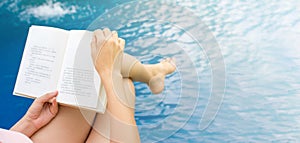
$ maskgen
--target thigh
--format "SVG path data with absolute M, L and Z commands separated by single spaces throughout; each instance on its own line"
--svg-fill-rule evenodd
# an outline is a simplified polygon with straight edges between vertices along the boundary
M 128 116 L 132 118 L 132 120 L 128 122 L 129 121 L 125 122 L 114 118 L 114 115 L 109 113 L 110 112 L 106 112 L 103 114 L 97 114 L 95 120 L 93 127 L 93 128 L 90 133 L 87 140 L 88 143 L 108 143 L 112 141 L 124 141 L 124 137 L 131 141 L 125 141 L 127 142 L 136 143 L 134 142 L 139 142 L 139 136 L 136 124 L 134 118 L 134 108 L 127 106 L 135 103 L 135 95 L 134 86 L 131 80 L 127 78 L 123 78 L 123 85 L 125 89 L 126 94 L 127 98 L 132 100 L 125 104 L 124 105 L 119 107 L 124 109 L 121 109 L 129 112 L 124 116 Z
M 91 128 L 91 124 L 93 121 L 95 116 L 95 112 L 84 110 L 80 110 L 77 108 L 68 107 L 64 106 L 60 106 L 59 109 L 58 115 L 47 125 L 34 134 L 31 139 L 35 142 L 40 143 L 83 143 L 86 139 L 88 135 Z

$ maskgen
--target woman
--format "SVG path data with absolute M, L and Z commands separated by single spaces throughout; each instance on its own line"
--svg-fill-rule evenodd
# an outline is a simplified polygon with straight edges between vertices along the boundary
M 59 111 L 53 120 L 30 136 L 34 142 L 43 143 L 51 142 L 60 143 L 77 143 L 88 142 L 92 143 L 115 142 L 120 142 L 131 143 L 140 142 L 138 131 L 135 121 L 134 116 L 135 92 L 132 80 L 147 83 L 152 93 L 160 93 L 164 87 L 164 81 L 165 75 L 172 73 L 175 69 L 172 59 L 167 59 L 158 64 L 150 65 L 146 65 L 142 64 L 132 56 L 123 53 L 125 43 L 124 39 L 118 38 L 117 32 L 107 29 L 94 31 L 94 36 L 91 44 L 92 56 L 96 70 L 100 76 L 107 95 L 107 108 L 105 114 L 98 114 L 91 111 L 81 110 L 64 106 L 59 106 Z M 52 102 L 54 107 L 56 103 Z

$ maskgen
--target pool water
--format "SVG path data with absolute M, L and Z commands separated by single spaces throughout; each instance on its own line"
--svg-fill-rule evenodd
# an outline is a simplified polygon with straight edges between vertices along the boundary
M 53 26 L 68 29 L 93 29 L 107 26 L 118 31 L 119 36 L 126 39 L 126 45 L 125 52 L 134 55 L 144 63 L 155 63 L 166 57 L 175 57 L 177 62 L 177 71 L 166 78 L 166 87 L 163 93 L 153 96 L 146 85 L 136 82 L 135 86 L 137 95 L 135 116 L 139 129 L 142 142 L 300 142 L 300 67 L 300 39 L 300 4 L 297 0 L 285 1 L 257 1 L 207 0 L 199 1 L 193 0 L 163 1 L 149 1 L 137 4 L 133 7 L 129 7 L 127 2 L 135 3 L 131 1 L 104 0 L 78 1 L 73 0 L 65 1 L 39 1 L 31 2 L 23 0 L 0 1 L 1 30 L 0 39 L 1 51 L 0 70 L 0 128 L 10 128 L 25 112 L 33 100 L 20 97 L 12 96 L 13 89 L 27 34 L 28 28 L 32 24 Z M 201 43 L 196 45 L 195 37 L 186 35 L 190 29 L 199 26 L 197 22 L 204 23 L 215 37 L 225 63 L 225 74 L 226 86 L 222 102 L 216 116 L 213 121 L 207 128 L 203 129 L 199 125 L 212 94 L 213 85 L 211 81 L 222 77 L 213 75 L 212 72 L 215 67 L 211 64 L 212 60 L 208 58 L 207 52 Z M 161 8 L 168 5 L 176 5 L 193 13 L 197 18 L 193 26 L 186 29 L 178 27 L 180 21 L 184 23 L 191 15 L 177 14 L 185 12 Z M 178 23 L 153 19 L 154 14 L 167 18 L 176 15 Z M 142 11 L 138 13 L 134 13 L 137 9 Z

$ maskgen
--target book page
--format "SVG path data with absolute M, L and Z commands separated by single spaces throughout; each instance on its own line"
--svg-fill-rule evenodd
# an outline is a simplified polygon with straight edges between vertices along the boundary
M 81 30 L 72 30 L 70 32 L 67 46 L 61 73 L 59 81 L 58 88 L 60 94 L 57 99 L 60 102 L 77 106 L 82 106 L 90 108 L 96 108 L 98 103 L 98 97 L 100 85 L 100 78 L 95 69 L 93 63 L 91 55 L 91 50 L 90 45 L 93 34 L 92 32 Z
M 29 30 L 28 36 L 26 42 L 20 67 L 14 91 L 14 94 L 34 97 L 38 97 L 48 92 L 56 90 L 58 80 L 64 55 L 64 53 L 68 37 L 68 31 L 56 28 L 40 26 L 31 26 Z

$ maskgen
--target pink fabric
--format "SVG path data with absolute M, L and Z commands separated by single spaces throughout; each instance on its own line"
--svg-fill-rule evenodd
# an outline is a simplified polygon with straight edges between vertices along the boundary
M 33 143 L 28 137 L 21 133 L 13 131 L 2 129 L 0 127 L 0 143 Z

